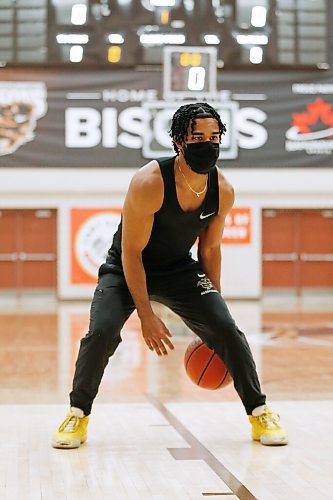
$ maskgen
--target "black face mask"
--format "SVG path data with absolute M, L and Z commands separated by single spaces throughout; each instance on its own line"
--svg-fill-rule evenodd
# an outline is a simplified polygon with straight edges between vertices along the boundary
M 184 150 L 184 154 L 185 160 L 188 165 L 193 171 L 197 173 L 202 174 L 208 173 L 209 170 L 214 167 L 219 156 L 219 144 L 214 142 L 206 141 L 207 142 L 192 143 L 186 144 Z

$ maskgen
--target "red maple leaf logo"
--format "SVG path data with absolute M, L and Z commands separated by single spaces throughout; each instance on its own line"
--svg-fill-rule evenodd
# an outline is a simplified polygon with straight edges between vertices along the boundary
M 310 103 L 306 107 L 308 112 L 300 113 L 292 113 L 293 120 L 291 125 L 297 127 L 301 133 L 311 133 L 312 131 L 310 127 L 320 121 L 329 127 L 333 127 L 333 112 L 332 107 L 330 103 L 326 102 L 321 98 L 317 98 L 314 102 Z

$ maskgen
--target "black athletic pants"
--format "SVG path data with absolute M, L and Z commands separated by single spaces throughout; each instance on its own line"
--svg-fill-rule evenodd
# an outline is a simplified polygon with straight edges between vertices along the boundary
M 161 277 L 147 277 L 147 286 L 150 299 L 165 305 L 181 317 L 187 326 L 218 354 L 226 365 L 233 379 L 234 385 L 249 415 L 255 407 L 265 404 L 265 396 L 261 391 L 254 361 L 245 336 L 236 325 L 223 299 L 202 271 L 189 267 L 187 270 Z M 81 408 L 85 415 L 89 415 L 106 366 L 121 341 L 121 329 L 135 307 L 124 277 L 116 274 L 106 274 L 101 276 L 95 291 L 91 307 L 89 331 L 81 341 L 73 383 L 73 389 L 70 395 L 71 406 Z

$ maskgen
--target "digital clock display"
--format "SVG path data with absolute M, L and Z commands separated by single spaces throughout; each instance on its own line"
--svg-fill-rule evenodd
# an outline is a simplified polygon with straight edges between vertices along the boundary
M 164 55 L 164 96 L 166 99 L 176 97 L 182 98 L 185 97 L 205 96 L 210 97 L 216 90 L 216 49 L 212 47 L 166 47 Z

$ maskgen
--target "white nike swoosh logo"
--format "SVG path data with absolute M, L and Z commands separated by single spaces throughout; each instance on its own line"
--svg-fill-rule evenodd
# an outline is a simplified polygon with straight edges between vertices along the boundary
M 205 277 L 205 274 L 201 274 L 197 273 L 198 277 Z
M 202 213 L 200 215 L 200 219 L 204 219 L 210 216 L 215 214 L 215 212 L 205 215 Z

